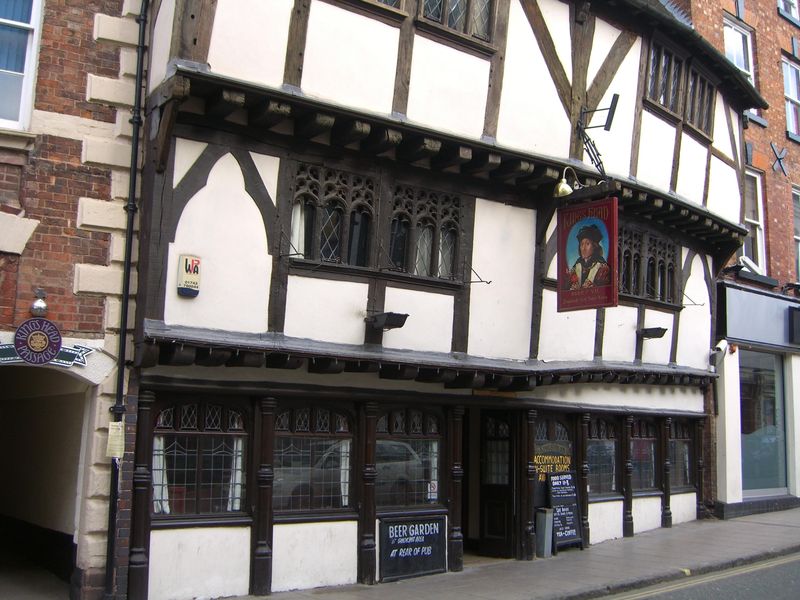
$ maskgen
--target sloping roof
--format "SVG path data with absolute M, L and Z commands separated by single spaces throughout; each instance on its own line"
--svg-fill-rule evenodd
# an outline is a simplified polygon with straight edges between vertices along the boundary
M 662 33 L 687 49 L 720 79 L 720 89 L 734 100 L 734 104 L 740 109 L 757 108 L 766 109 L 769 105 L 740 70 L 734 65 L 715 47 L 691 26 L 691 22 L 685 12 L 679 9 L 672 0 L 603 0 L 592 4 L 593 10 L 606 14 L 634 29 L 648 29 Z M 680 12 L 686 17 L 681 19 Z

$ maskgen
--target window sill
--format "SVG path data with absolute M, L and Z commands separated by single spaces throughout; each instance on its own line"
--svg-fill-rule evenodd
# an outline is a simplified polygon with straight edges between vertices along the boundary
M 0 127 L 0 148 L 10 150 L 14 150 L 22 152 L 28 152 L 32 149 L 37 135 L 26 131 L 9 129 Z
M 779 15 L 800 29 L 800 21 L 794 18 L 791 14 L 786 12 L 778 6 L 777 11 Z
M 464 48 L 485 57 L 490 57 L 496 53 L 497 48 L 489 42 L 461 33 L 437 23 L 421 17 L 416 17 L 415 22 L 417 29 L 439 37 L 443 38 L 457 46 Z
M 158 529 L 189 528 L 210 527 L 237 526 L 248 526 L 252 525 L 253 521 L 252 517 L 243 514 L 225 515 L 183 515 L 167 516 L 151 515 L 151 529 Z
M 748 121 L 756 124 L 763 128 L 768 127 L 768 121 L 755 113 L 751 111 L 745 111 L 745 115 Z
M 800 134 L 795 134 L 787 130 L 786 135 L 787 139 L 800 144 Z
M 651 112 L 676 126 L 681 120 L 680 116 L 659 103 L 646 96 L 643 100 L 643 106 Z
M 463 284 L 459 281 L 417 276 L 403 272 L 393 271 L 387 269 L 377 270 L 366 267 L 361 267 L 335 263 L 319 262 L 296 258 L 290 260 L 290 274 L 338 279 L 348 278 L 359 279 L 379 279 L 392 282 L 412 284 L 444 290 L 456 291 L 462 288 Z
M 274 521 L 275 525 L 284 524 L 319 522 L 348 521 L 354 521 L 358 520 L 358 514 L 351 509 L 344 509 L 336 511 L 335 509 L 326 511 L 314 511 L 290 513 L 284 512 L 275 512 Z
M 407 12 L 387 5 L 374 0 L 338 0 L 333 4 L 345 4 L 362 13 L 368 13 L 375 16 L 383 18 L 383 20 L 390 22 L 400 23 L 409 16 Z

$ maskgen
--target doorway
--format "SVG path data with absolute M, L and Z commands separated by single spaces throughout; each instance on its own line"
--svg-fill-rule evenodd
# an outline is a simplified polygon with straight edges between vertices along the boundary
M 515 424 L 512 412 L 506 411 L 482 410 L 480 420 L 481 435 L 480 440 L 479 507 L 479 537 L 477 550 L 480 555 L 487 556 L 509 558 L 513 556 L 514 542 L 515 498 Z

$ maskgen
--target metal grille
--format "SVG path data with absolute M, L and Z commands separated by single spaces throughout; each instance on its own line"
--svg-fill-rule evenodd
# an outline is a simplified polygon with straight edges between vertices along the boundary
M 297 511 L 320 509 L 344 508 L 350 506 L 351 440 L 315 437 L 281 436 L 275 439 L 274 463 L 273 502 L 276 510 Z

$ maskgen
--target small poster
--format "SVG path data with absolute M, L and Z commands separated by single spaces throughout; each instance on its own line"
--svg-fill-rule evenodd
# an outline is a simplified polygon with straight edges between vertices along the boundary
M 195 297 L 199 294 L 200 284 L 200 269 L 201 261 L 199 257 L 188 255 L 179 255 L 177 290 L 179 296 L 191 298 Z
M 558 270 L 557 310 L 561 312 L 574 310 L 616 306 L 618 302 L 617 249 L 617 197 L 610 197 L 604 199 L 559 209 L 557 214 Z

